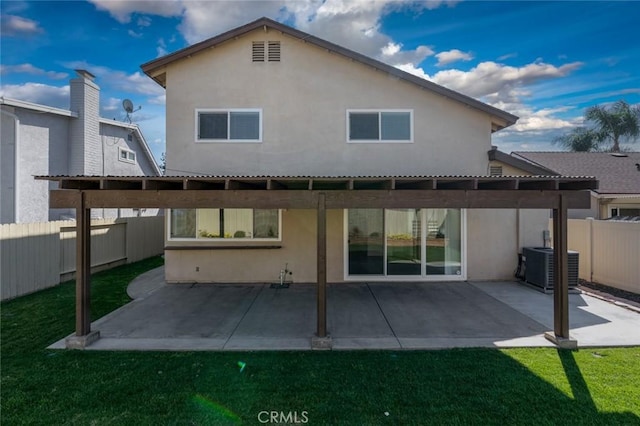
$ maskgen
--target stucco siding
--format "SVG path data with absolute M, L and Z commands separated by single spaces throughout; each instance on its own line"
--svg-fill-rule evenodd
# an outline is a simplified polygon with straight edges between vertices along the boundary
M 19 110 L 17 114 L 20 118 L 20 131 L 18 143 L 18 189 L 19 193 L 17 206 L 18 214 L 17 221 L 22 223 L 31 222 L 42 222 L 50 220 L 48 197 L 49 183 L 45 181 L 35 180 L 34 175 L 52 175 L 68 173 L 68 152 L 66 148 L 69 135 L 68 128 L 70 119 L 67 117 L 49 114 L 43 114 L 26 110 Z
M 486 174 L 486 153 L 490 146 L 491 121 L 486 114 L 425 90 L 329 52 L 275 32 L 256 31 L 188 59 L 171 64 L 167 70 L 167 160 L 168 174 L 194 173 L 198 174 L 289 175 L 395 175 L 428 174 Z M 195 108 L 261 108 L 263 113 L 263 141 L 259 143 L 196 143 Z M 347 113 L 348 109 L 413 109 L 414 143 L 347 143 Z M 251 43 L 255 40 L 281 41 L 282 61 L 275 63 L 251 63 Z
M 227 283 L 254 282 L 275 282 L 286 263 L 293 274 L 293 282 L 315 282 L 317 278 L 316 271 L 317 223 L 315 210 L 283 210 L 282 215 L 282 241 L 278 243 L 266 243 L 262 245 L 280 245 L 282 248 L 255 248 L 243 250 L 218 248 L 208 250 L 205 246 L 196 250 L 182 250 L 170 249 L 165 251 L 165 273 L 167 282 L 204 282 Z M 333 282 L 343 281 L 342 210 L 330 210 L 327 215 L 328 227 L 327 239 L 328 243 L 328 281 Z M 170 246 L 178 247 L 186 244 L 168 242 Z
M 13 108 L 5 108 L 3 105 L 2 109 L 0 127 L 1 134 L 0 135 L 0 223 L 10 223 L 15 221 L 15 144 L 17 131 L 16 119 Z

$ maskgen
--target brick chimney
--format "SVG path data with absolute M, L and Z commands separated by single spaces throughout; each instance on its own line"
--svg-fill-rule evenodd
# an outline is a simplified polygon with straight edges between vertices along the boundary
M 69 175 L 99 175 L 102 171 L 102 162 L 101 141 L 99 133 L 99 109 L 100 87 L 94 83 L 95 76 L 85 70 L 75 70 L 77 75 L 70 83 L 70 110 L 78 114 L 78 118 L 72 118 L 70 127 L 69 162 Z

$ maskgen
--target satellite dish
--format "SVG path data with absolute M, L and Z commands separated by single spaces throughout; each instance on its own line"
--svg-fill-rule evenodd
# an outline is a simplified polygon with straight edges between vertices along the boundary
M 124 109 L 127 113 L 128 114 L 132 113 L 134 108 L 132 101 L 129 99 L 124 99 L 122 104 Z

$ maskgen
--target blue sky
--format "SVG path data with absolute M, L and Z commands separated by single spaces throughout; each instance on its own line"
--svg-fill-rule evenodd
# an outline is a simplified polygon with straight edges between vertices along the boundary
M 595 104 L 605 104 L 623 99 L 632 104 L 640 104 L 640 46 L 637 35 L 640 2 L 533 2 L 439 1 L 418 2 L 346 0 L 222 1 L 171 0 L 153 1 L 101 0 L 79 1 L 1 1 L 0 72 L 0 95 L 61 108 L 69 108 L 68 82 L 77 67 L 94 73 L 101 88 L 101 112 L 103 117 L 125 120 L 121 103 L 126 97 L 142 108 L 131 117 L 140 126 L 157 159 L 165 149 L 164 90 L 141 73 L 139 66 L 143 63 L 263 16 L 275 19 L 380 60 L 491 104 L 521 117 L 517 124 L 493 135 L 493 143 L 506 152 L 518 150 L 558 150 L 549 141 L 581 123 L 584 109 Z

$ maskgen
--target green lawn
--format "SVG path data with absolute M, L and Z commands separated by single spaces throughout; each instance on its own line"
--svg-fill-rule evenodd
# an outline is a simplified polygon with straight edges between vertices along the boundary
M 308 424 L 344 425 L 409 424 L 528 424 L 535 425 L 640 424 L 640 348 L 588 349 L 572 352 L 551 349 L 411 351 L 345 352 L 268 352 L 216 353 L 52 351 L 44 348 L 73 331 L 74 297 L 73 282 L 1 304 L 1 424 L 158 425 L 260 424 L 258 415 L 263 411 L 296 412 L 298 421 L 308 420 Z M 93 310 L 98 317 L 127 302 L 126 285 L 137 274 L 161 264 L 161 259 L 155 258 L 93 275 Z M 240 371 L 238 361 L 246 363 L 244 371 Z

